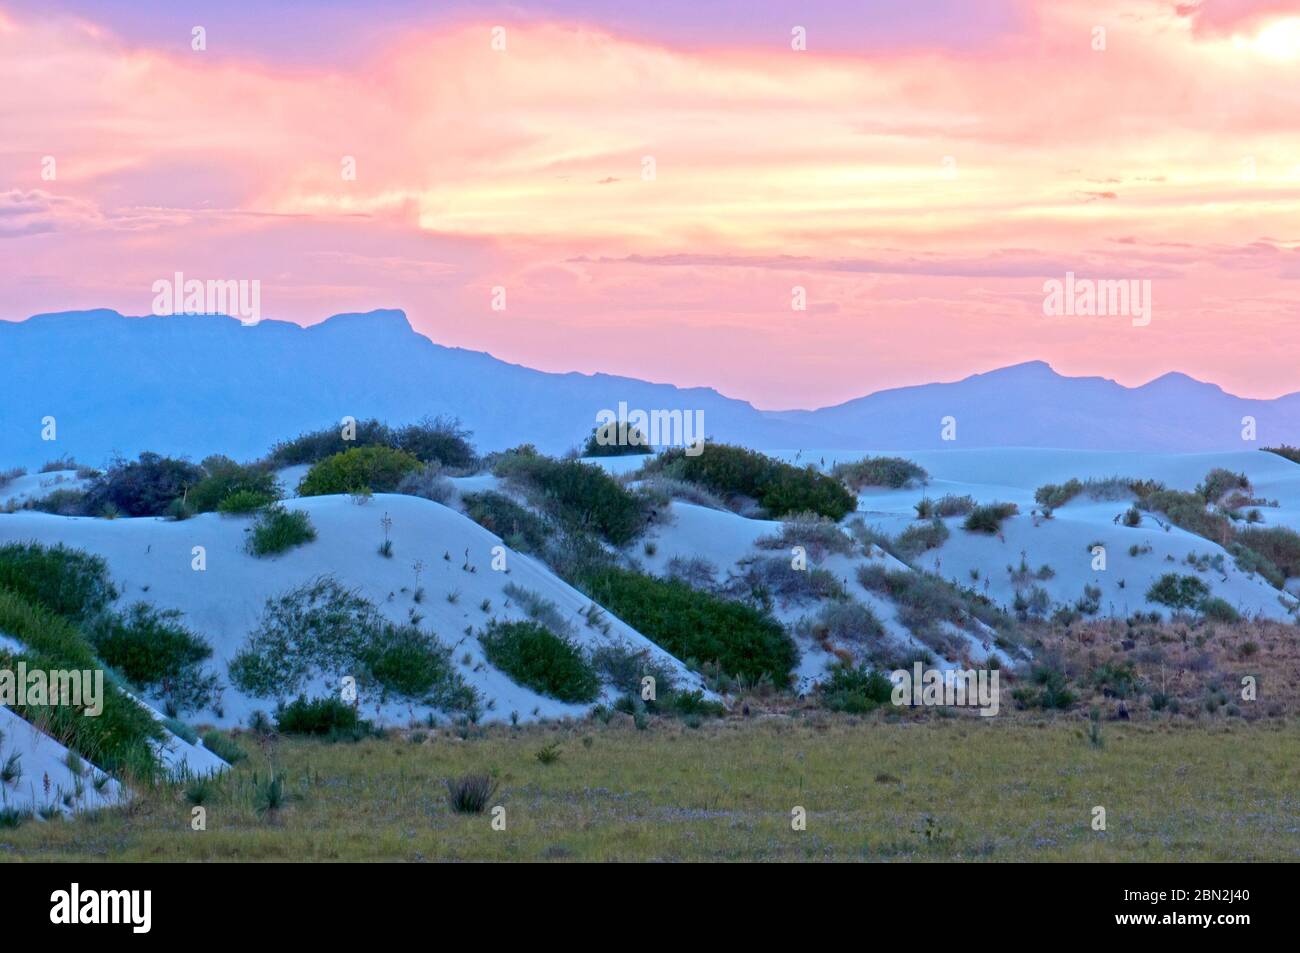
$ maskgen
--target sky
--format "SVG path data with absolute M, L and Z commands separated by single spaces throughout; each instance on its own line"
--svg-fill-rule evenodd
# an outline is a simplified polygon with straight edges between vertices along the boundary
M 310 324 L 336 313 L 398 307 L 431 339 L 546 370 L 615 373 L 718 390 L 766 409 L 828 405 L 888 387 L 948 379 L 1032 359 L 1134 385 L 1177 370 L 1254 398 L 1300 391 L 1300 0 L 1125 0 L 835 2 L 477 3 L 402 0 L 228 3 L 0 1 L 0 320 L 95 306 L 148 315 L 155 282 L 181 271 L 187 278 L 260 281 L 262 316 Z M 1085 279 L 1149 282 L 1150 317 L 1045 313 L 1046 282 Z

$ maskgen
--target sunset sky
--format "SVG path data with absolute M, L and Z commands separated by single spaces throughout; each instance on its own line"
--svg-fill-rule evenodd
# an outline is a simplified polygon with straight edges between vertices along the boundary
M 813 2 L 493 3 L 289 3 L 41 2 L 0 1 L 0 319 L 93 306 L 146 315 L 157 278 L 260 279 L 263 316 L 310 324 L 338 312 L 398 306 L 431 339 L 547 370 L 603 371 L 717 389 L 765 408 L 822 406 L 890 386 L 948 379 L 1029 359 L 1046 359 L 1061 373 L 1105 375 L 1132 386 L 1174 369 L 1259 398 L 1300 390 L 1300 1 Z M 1144 328 L 1123 317 L 1044 317 L 1043 283 L 1066 275 L 1151 280 L 1154 319 Z M 807 311 L 791 310 L 792 287 L 807 288 Z M 506 311 L 491 310 L 493 287 L 506 288 Z M 192 27 L 206 30 L 206 50 L 191 49 Z M 807 50 L 791 49 L 794 28 L 804 27 Z M 355 159 L 356 180 L 343 178 L 344 157 Z

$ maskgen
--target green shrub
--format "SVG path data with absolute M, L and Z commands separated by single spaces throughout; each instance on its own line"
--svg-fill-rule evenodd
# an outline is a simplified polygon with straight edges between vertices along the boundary
M 823 606 L 814 620 L 802 622 L 800 630 L 819 642 L 830 640 L 841 643 L 855 645 L 877 642 L 886 636 L 884 626 L 872 610 L 864 604 L 855 600 L 831 600 Z
M 222 499 L 217 508 L 222 515 L 249 515 L 274 504 L 278 499 L 278 494 L 265 494 L 250 490 L 241 489 L 233 492 Z
M 755 607 L 695 590 L 679 580 L 657 578 L 622 568 L 605 567 L 589 570 L 572 582 L 592 599 L 676 657 L 699 664 L 715 663 L 727 674 L 755 684 L 766 675 L 781 689 L 789 684 L 790 671 L 798 661 L 798 649 L 781 624 Z
M 646 466 L 654 472 L 700 485 L 715 493 L 754 499 L 774 518 L 793 513 L 814 513 L 838 521 L 856 508 L 856 499 L 837 479 L 817 472 L 813 467 L 799 468 L 743 447 L 725 444 L 706 443 L 700 453 L 694 456 L 688 455 L 683 447 L 670 449 Z
M 198 513 L 215 511 L 235 513 L 250 512 L 279 498 L 279 489 L 274 473 L 267 466 L 258 464 L 243 466 L 224 456 L 215 455 L 205 459 L 202 464 L 203 478 L 188 492 L 187 501 Z M 256 505 L 249 505 L 252 499 L 260 500 Z
M 180 612 L 173 610 L 161 611 L 141 601 L 122 614 L 104 613 L 86 624 L 86 634 L 101 659 L 139 688 L 159 693 L 178 711 L 199 710 L 211 704 L 216 695 L 217 683 L 215 675 L 203 671 L 202 665 L 213 655 L 210 645 L 179 622 Z
M 840 664 L 830 668 L 830 676 L 820 687 L 822 703 L 829 710 L 858 714 L 867 713 L 892 699 L 893 684 L 887 675 L 866 667 L 853 667 Z
M 232 683 L 246 693 L 261 696 L 280 696 L 297 692 L 309 681 L 321 677 L 331 680 L 353 674 L 363 686 L 376 685 L 383 691 L 450 710 L 471 709 L 477 699 L 452 666 L 449 652 L 435 638 L 412 625 L 397 625 L 384 618 L 375 605 L 326 575 L 266 601 L 261 620 L 228 666 Z
M 355 421 L 353 439 L 344 440 L 342 426 L 328 427 L 302 434 L 295 438 L 277 443 L 270 451 L 268 459 L 274 466 L 281 467 L 315 463 L 330 456 L 342 453 L 353 448 L 376 446 L 393 447 L 396 441 L 390 427 L 375 419 Z
M 946 525 L 937 517 L 930 522 L 910 525 L 898 536 L 894 543 L 895 551 L 901 559 L 909 562 L 929 550 L 940 547 L 949 537 L 950 533 Z
M 83 708 L 70 705 L 14 705 L 14 711 L 30 723 L 41 725 L 48 734 L 79 755 L 111 773 L 125 772 L 149 780 L 158 769 L 158 761 L 149 743 L 164 736 L 158 724 L 146 709 L 126 695 L 111 677 L 105 677 L 101 711 L 97 717 L 85 717 Z M 24 645 L 21 653 L 9 653 L 0 648 L 0 667 L 13 669 L 19 659 L 25 662 L 29 670 L 102 670 L 85 638 L 71 623 L 9 589 L 0 588 L 0 630 Z
M 133 517 L 164 515 L 172 501 L 183 496 L 203 479 L 203 470 L 186 461 L 161 456 L 155 453 L 143 452 L 136 461 L 117 460 L 103 473 L 93 479 L 86 491 L 85 504 L 88 511 L 95 514 L 111 509 L 123 515 Z
M 949 581 L 929 572 L 887 569 L 877 564 L 861 565 L 858 570 L 858 581 L 866 590 L 888 596 L 895 603 L 898 620 L 917 638 L 936 651 L 946 655 L 960 646 L 954 644 L 945 624 L 966 629 L 972 628 L 972 618 L 998 631 L 1002 639 L 1010 639 L 1015 633 L 1015 628 L 1007 614 L 985 596 L 968 589 L 961 589 Z
M 856 493 L 866 487 L 883 487 L 896 489 L 927 484 L 929 476 L 925 469 L 912 461 L 898 457 L 879 456 L 865 458 L 859 461 L 839 464 L 833 468 L 832 475 L 843 482 Z
M 353 732 L 363 724 L 352 706 L 333 696 L 308 700 L 302 695 L 289 704 L 276 709 L 276 727 L 279 732 L 287 734 L 341 736 Z
M 653 452 L 645 435 L 638 428 L 626 423 L 612 422 L 603 426 L 593 428 L 581 452 L 583 457 L 608 457 L 649 454 Z
M 550 528 L 544 520 L 503 494 L 488 492 L 464 494 L 461 499 L 469 518 L 500 537 L 513 549 L 523 552 L 536 554 L 542 551 L 551 532 Z
M 989 504 L 976 506 L 967 517 L 963 524 L 963 530 L 992 534 L 1000 532 L 1002 520 L 1019 513 L 1017 505 L 1013 503 L 1006 503 L 997 502 Z
M 563 525 L 574 530 L 595 532 L 614 545 L 621 546 L 630 542 L 644 529 L 647 515 L 641 501 L 600 466 L 574 460 L 558 461 L 538 454 L 516 453 L 499 458 L 494 469 L 496 474 L 524 486 L 535 494 L 542 509 Z
M 1146 595 L 1146 600 L 1170 607 L 1176 611 L 1196 609 L 1210 594 L 1210 588 L 1196 576 L 1167 573 L 1151 586 Z
M 309 496 L 356 493 L 368 490 L 372 492 L 394 492 L 405 475 L 422 467 L 419 459 L 403 451 L 379 446 L 354 448 L 327 458 L 315 464 L 299 484 L 298 493 L 302 496 Z
M 316 532 L 307 513 L 301 510 L 289 510 L 281 504 L 275 504 L 262 510 L 253 526 L 247 544 L 247 550 L 252 556 L 261 557 L 282 553 L 294 547 L 316 539 Z
M 203 737 L 203 746 L 228 764 L 233 765 L 247 758 L 247 753 L 239 745 L 226 735 L 216 730 L 210 730 Z
M 1159 489 L 1143 497 L 1138 505 L 1147 511 L 1162 512 L 1175 525 L 1187 531 L 1223 545 L 1231 541 L 1233 530 L 1230 520 L 1222 514 L 1209 512 L 1206 508 L 1206 501 L 1201 495 L 1174 490 Z
M 472 468 L 478 459 L 470 440 L 471 432 L 461 426 L 459 420 L 442 416 L 430 418 L 426 416 L 417 422 L 398 429 L 394 434 L 391 446 L 415 457 L 423 463 L 437 463 L 444 469 L 462 470 Z
M 497 788 L 498 784 L 490 775 L 469 774 L 456 779 L 447 779 L 448 803 L 453 812 L 465 814 L 480 814 L 484 812 Z
M 789 514 L 783 521 L 780 533 L 756 539 L 753 544 L 759 548 L 789 550 L 796 546 L 802 546 L 814 562 L 819 562 L 828 554 L 850 555 L 854 550 L 853 539 L 844 533 L 834 521 L 813 513 Z
M 1047 484 L 1035 490 L 1035 501 L 1040 505 L 1050 509 L 1054 509 L 1064 505 L 1084 491 L 1084 486 L 1078 479 L 1072 478 L 1063 484 Z
M 969 495 L 958 496 L 949 494 L 942 497 L 933 504 L 933 515 L 942 518 L 968 514 L 973 511 L 976 505 L 975 500 Z
M 1076 695 L 1069 687 L 1068 680 L 1064 672 L 1048 665 L 1035 665 L 1031 670 L 1027 685 L 1018 686 L 1013 692 L 1013 698 L 1020 707 L 1032 707 L 1050 710 L 1066 710 L 1076 701 Z
M 0 585 L 73 621 L 85 619 L 104 611 L 119 595 L 109 578 L 107 564 L 103 558 L 59 544 L 48 547 L 34 541 L 0 545 Z
M 1281 574 L 1286 577 L 1300 577 L 1300 534 L 1290 528 L 1277 526 L 1266 528 L 1247 528 L 1236 533 L 1236 541 L 1241 545 L 1258 554 L 1278 568 Z
M 1223 598 L 1211 596 L 1203 600 L 1198 607 L 1202 615 L 1209 620 L 1224 623 L 1233 623 L 1241 621 L 1241 615 L 1235 608 Z
M 599 680 L 594 669 L 575 643 L 530 620 L 526 621 L 503 622 L 494 620 L 479 636 L 488 661 L 518 683 L 539 693 L 567 702 L 591 702 L 599 694 Z
M 1195 493 L 1208 503 L 1213 503 L 1219 501 L 1228 491 L 1237 489 L 1249 490 L 1251 485 L 1245 473 L 1235 473 L 1223 468 L 1214 468 L 1207 475 L 1204 481 L 1196 487 Z

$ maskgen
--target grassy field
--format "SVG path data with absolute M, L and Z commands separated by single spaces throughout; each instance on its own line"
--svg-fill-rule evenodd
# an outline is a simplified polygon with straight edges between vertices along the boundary
M 1300 859 L 1300 729 L 1294 719 L 1102 724 L 1100 746 L 1089 738 L 1085 720 L 944 718 L 905 720 L 818 716 L 716 720 L 693 730 L 677 722 L 656 722 L 645 732 L 617 722 L 487 729 L 462 738 L 450 731 L 398 733 L 354 743 L 238 737 L 250 756 L 225 778 L 198 792 L 181 785 L 145 791 L 129 808 L 0 831 L 0 860 L 402 860 L 783 861 L 836 860 L 1247 861 Z M 455 814 L 447 804 L 445 778 L 488 771 L 500 784 L 490 803 L 505 807 L 505 831 L 493 830 L 491 814 Z M 272 770 L 282 775 L 288 799 L 279 809 L 259 812 L 254 805 Z M 191 831 L 191 797 L 204 797 L 208 830 Z M 807 830 L 792 830 L 792 808 L 806 808 Z M 1093 807 L 1106 807 L 1106 831 L 1092 830 Z M 557 745 L 559 758 L 545 765 L 536 752 Z

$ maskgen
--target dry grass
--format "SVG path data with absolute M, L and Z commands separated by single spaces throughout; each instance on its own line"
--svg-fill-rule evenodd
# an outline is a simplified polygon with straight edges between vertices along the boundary
M 1223 719 L 1195 724 L 1184 719 L 1102 724 L 1103 746 L 1088 742 L 1085 716 L 900 719 L 891 713 L 863 719 L 799 712 L 710 722 L 695 730 L 667 721 L 638 732 L 623 715 L 603 726 L 593 722 L 523 729 L 493 728 L 462 739 L 450 731 L 406 733 L 349 745 L 282 739 L 258 744 L 241 739 L 254 752 L 206 799 L 208 830 L 193 832 L 183 786 L 144 794 L 131 808 L 0 832 L 0 858 L 12 860 L 594 860 L 737 860 L 1254 861 L 1300 857 L 1300 734 L 1294 721 Z M 488 773 L 499 785 L 491 803 L 505 807 L 506 831 L 492 830 L 492 809 L 481 815 L 455 814 L 447 804 L 446 779 Z M 272 770 L 282 773 L 289 802 L 280 810 L 258 813 L 255 795 Z M 1096 804 L 1107 809 L 1108 830 L 1092 831 L 1090 821 Z M 535 752 L 554 742 L 563 756 L 544 766 Z M 791 810 L 807 809 L 807 830 L 791 830 Z

